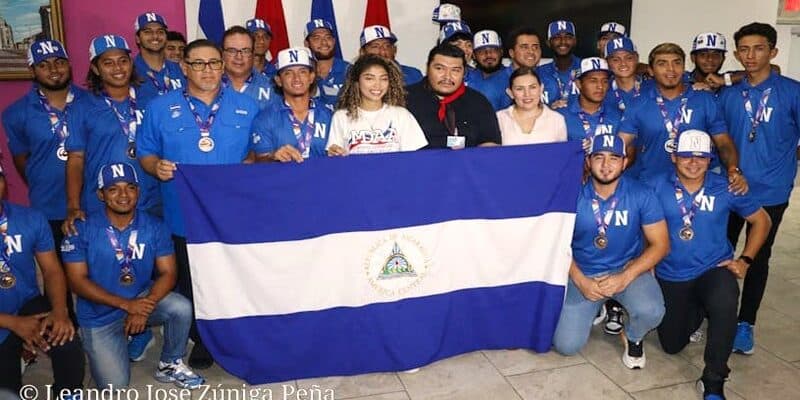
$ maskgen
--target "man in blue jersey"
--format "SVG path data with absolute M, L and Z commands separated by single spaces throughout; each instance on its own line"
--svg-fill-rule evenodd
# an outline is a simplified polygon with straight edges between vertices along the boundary
M 313 59 L 306 48 L 288 48 L 278 53 L 278 73 L 275 77 L 278 89 L 282 95 L 283 101 L 259 113 L 253 124 L 252 142 L 257 161 L 301 162 L 306 158 L 327 156 L 325 148 L 327 143 L 331 120 L 331 113 L 327 107 L 311 98 L 315 83 Z
M 274 77 L 277 71 L 273 63 L 267 59 L 271 42 L 273 36 L 270 25 L 263 20 L 258 18 L 247 20 L 245 25 L 248 31 L 253 35 L 254 45 L 254 65 L 255 69 L 270 78 Z
M 747 77 L 736 85 L 722 91 L 718 100 L 722 114 L 730 128 L 731 136 L 741 156 L 741 166 L 749 181 L 753 197 L 769 214 L 773 224 L 764 244 L 755 256 L 744 282 L 738 318 L 739 323 L 734 347 L 735 351 L 746 354 L 752 354 L 754 350 L 753 330 L 758 310 L 766 285 L 772 247 L 792 190 L 797 171 L 797 149 L 800 136 L 800 84 L 771 70 L 770 62 L 777 54 L 776 43 L 778 35 L 772 26 L 761 23 L 753 23 L 739 29 L 734 36 L 736 46 L 735 57 L 744 67 Z M 741 217 L 731 214 L 728 235 L 734 247 L 745 222 Z M 748 222 L 748 237 L 753 233 Z
M 639 54 L 633 42 L 628 37 L 620 37 L 607 42 L 604 51 L 605 56 L 612 74 L 611 86 L 606 96 L 605 104 L 610 107 L 616 107 L 620 112 L 624 112 L 633 102 L 633 100 L 652 87 L 652 80 L 643 81 L 641 77 L 637 74 L 637 67 L 639 64 Z
M 575 25 L 571 21 L 559 20 L 549 23 L 547 36 L 548 40 L 548 45 L 554 54 L 554 58 L 552 62 L 538 67 L 537 70 L 540 76 L 546 76 L 554 80 L 557 85 L 559 103 L 555 104 L 555 107 L 560 107 L 566 104 L 570 99 L 574 98 L 579 94 L 577 85 L 575 81 L 580 71 L 580 58 L 574 55 L 574 50 L 577 44 Z
M 689 74 L 689 81 L 698 89 L 707 89 L 715 91 L 726 84 L 726 78 L 719 73 L 722 66 L 725 60 L 725 55 L 727 51 L 726 40 L 722 34 L 713 32 L 700 33 L 695 37 L 692 43 L 692 49 L 690 53 L 691 60 L 695 67 Z M 730 74 L 728 74 L 727 83 L 732 83 Z
M 576 81 L 580 91 L 579 96 L 565 107 L 557 110 L 564 116 L 567 127 L 568 140 L 576 140 L 582 142 L 584 149 L 588 155 L 593 137 L 604 134 L 616 135 L 620 124 L 621 114 L 616 107 L 609 107 L 603 104 L 609 87 L 610 72 L 606 60 L 596 57 L 582 59 L 580 70 Z
M 606 57 L 605 50 L 606 50 L 606 46 L 609 41 L 626 37 L 626 26 L 617 22 L 611 21 L 603 24 L 598 32 L 596 48 L 597 48 L 598 56 L 602 57 Z
M 275 94 L 271 79 L 255 70 L 253 64 L 253 38 L 251 33 L 242 26 L 233 26 L 224 32 L 222 40 L 222 50 L 225 66 L 222 81 L 223 86 L 230 87 L 234 90 L 249 96 L 258 102 L 260 109 L 265 109 L 272 103 L 280 101 L 279 96 Z
M 103 209 L 89 215 L 85 222 L 80 220 L 76 227 L 78 233 L 64 240 L 62 247 L 70 285 L 78 296 L 78 319 L 94 382 L 98 387 L 125 388 L 130 382 L 130 366 L 127 337 L 144 331 L 148 325 L 164 325 L 164 344 L 155 377 L 159 382 L 173 382 L 181 388 L 197 388 L 205 381 L 182 363 L 192 319 L 191 303 L 184 297 L 170 291 L 175 287 L 176 273 L 174 252 L 168 229 L 162 221 L 146 213 L 135 211 L 139 191 L 137 173 L 130 163 L 116 163 L 102 166 L 97 181 L 97 195 L 105 205 Z
M 484 95 L 496 111 L 510 104 L 511 100 L 506 92 L 510 75 L 506 74 L 502 63 L 503 49 L 500 37 L 496 31 L 490 30 L 483 30 L 475 33 L 473 37 L 473 55 L 475 62 L 475 68 L 467 73 L 465 80 L 466 85 Z
M 175 63 L 179 63 L 183 56 L 183 52 L 186 44 L 186 40 L 182 33 L 175 31 L 167 31 L 167 39 L 164 52 L 166 59 Z
M 137 17 L 134 25 L 136 33 L 136 42 L 139 52 L 134 61 L 137 75 L 142 83 L 139 89 L 139 102 L 144 107 L 153 98 L 171 90 L 182 89 L 185 84 L 185 79 L 178 65 L 166 58 L 165 49 L 167 42 L 167 27 L 165 19 L 160 15 L 154 12 L 147 12 Z
M 464 52 L 468 67 L 467 76 L 475 72 L 474 66 L 475 64 L 473 56 L 473 35 L 469 26 L 464 21 L 456 21 L 452 22 L 449 22 L 442 26 L 437 44 L 448 43 L 459 48 Z
M 0 393 L 4 390 L 17 394 L 22 386 L 20 363 L 20 354 L 23 348 L 35 353 L 41 352 L 46 354 L 52 359 L 54 398 L 71 399 L 69 395 L 59 395 L 82 387 L 85 363 L 81 343 L 67 309 L 66 282 L 64 272 L 57 257 L 51 232 L 44 214 L 40 211 L 2 201 L 0 207 Z M 37 264 L 43 279 L 46 296 L 41 295 L 37 281 Z M 6 182 L 2 169 L 0 169 L 0 198 L 5 197 Z
M 566 297 L 553 341 L 556 351 L 566 355 L 576 354 L 586 344 L 594 317 L 607 299 L 612 298 L 620 302 L 628 311 L 629 319 L 625 329 L 625 349 L 621 360 L 627 368 L 645 368 L 646 358 L 642 342 L 646 333 L 658 325 L 664 313 L 662 294 L 650 270 L 669 252 L 669 239 L 662 209 L 652 192 L 635 180 L 622 175 L 626 162 L 624 142 L 616 135 L 600 135 L 594 137 L 590 155 L 586 158 L 590 176 L 579 195 L 575 227 L 572 244 L 573 261 L 570 267 Z
M 670 155 L 674 150 L 678 134 L 684 130 L 693 129 L 703 130 L 711 135 L 730 182 L 732 192 L 743 193 L 747 191 L 747 183 L 739 168 L 739 156 L 727 131 L 725 122 L 717 109 L 714 96 L 706 91 L 697 91 L 682 81 L 684 69 L 685 53 L 678 45 L 671 43 L 661 43 L 650 52 L 648 62 L 651 73 L 655 80 L 655 87 L 636 98 L 626 111 L 620 129 L 620 136 L 624 138 L 628 146 L 629 157 L 635 156 L 631 171 L 634 176 L 646 180 L 672 169 Z M 716 170 L 720 165 L 712 165 L 712 170 Z
M 709 319 L 702 378 L 698 382 L 703 389 L 705 399 L 724 399 L 723 384 L 730 370 L 727 365 L 736 331 L 736 317 L 739 289 L 736 279 L 745 276 L 751 260 L 756 254 L 766 238 L 770 225 L 769 217 L 750 194 L 736 195 L 729 192 L 727 179 L 709 171 L 711 153 L 711 138 L 707 133 L 697 130 L 688 130 L 680 133 L 676 151 L 671 156 L 675 168 L 647 182 L 652 185 L 666 217 L 670 237 L 671 251 L 656 267 L 656 275 L 664 296 L 666 312 L 658 331 L 661 347 L 669 354 L 679 353 L 690 341 L 690 337 L 700 326 L 705 317 Z M 753 225 L 740 257 L 734 260 L 734 250 L 727 238 L 726 226 L 729 213 L 737 213 Z
M 506 44 L 508 47 L 508 53 L 512 63 L 507 67 L 502 70 L 505 75 L 503 91 L 509 87 L 509 79 L 513 71 L 521 67 L 537 68 L 542 57 L 541 40 L 537 31 L 531 27 L 523 26 L 515 29 L 510 32 Z M 542 102 L 547 105 L 552 105 L 556 101 L 560 99 L 560 94 L 557 82 L 553 76 L 540 73 L 537 69 L 540 82 L 543 88 L 542 97 Z M 509 97 L 501 108 L 509 106 L 512 102 Z
M 372 25 L 364 28 L 361 33 L 360 38 L 360 54 L 376 54 L 395 62 L 402 72 L 404 84 L 408 86 L 416 83 L 422 81 L 423 77 L 421 71 L 413 67 L 401 64 L 396 61 L 397 45 L 396 47 L 397 38 L 387 27 L 379 25 Z
M 164 217 L 173 235 L 178 271 L 177 291 L 192 300 L 192 288 L 183 221 L 173 180 L 178 163 L 197 164 L 231 164 L 243 162 L 251 149 L 250 136 L 253 120 L 258 112 L 258 106 L 255 100 L 230 88 L 223 88 L 221 82 L 223 66 L 222 54 L 213 42 L 201 38 L 187 45 L 181 67 L 187 78 L 187 87 L 182 91 L 174 91 L 158 98 L 151 103 L 145 116 L 137 143 L 137 155 L 144 170 L 159 180 L 164 204 Z M 201 341 L 194 324 L 190 336 L 195 344 L 189 359 L 190 366 L 201 369 L 210 367 L 214 361 Z
M 329 21 L 321 19 L 313 19 L 306 24 L 304 34 L 306 47 L 310 49 L 315 60 L 316 87 L 318 91 L 318 99 L 331 109 L 335 107 L 341 89 L 346 81 L 346 77 L 350 64 L 334 55 L 337 44 L 332 25 Z

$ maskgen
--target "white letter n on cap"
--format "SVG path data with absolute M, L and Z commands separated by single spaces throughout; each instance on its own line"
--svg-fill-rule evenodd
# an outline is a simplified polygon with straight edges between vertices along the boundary
M 42 54 L 49 54 L 55 52 L 57 49 L 54 48 L 54 44 L 52 42 L 48 41 L 42 41 L 44 42 L 40 42 L 40 47 Z
M 375 27 L 375 32 L 376 38 L 383 38 L 386 36 L 384 31 L 382 27 Z
M 623 47 L 623 40 L 622 38 L 618 38 L 613 40 L 613 46 L 615 49 L 619 49 Z
M 567 25 L 566 21 L 558 21 L 557 24 L 558 29 L 561 30 L 565 30 L 567 29 Z
M 106 44 L 107 47 L 116 47 L 116 42 L 115 44 L 114 36 L 110 35 L 105 35 L 104 37 Z
M 156 14 L 154 13 L 145 13 L 147 21 L 152 22 L 153 22 L 157 21 Z
M 125 176 L 123 164 L 114 164 L 110 166 L 112 170 L 112 175 L 114 178 L 123 177 Z
M 297 50 L 290 50 L 289 53 L 289 62 L 290 62 L 294 63 L 299 61 L 299 54 Z
M 611 135 L 606 135 L 604 136 L 603 137 L 603 147 L 614 147 L 615 141 L 615 136 Z

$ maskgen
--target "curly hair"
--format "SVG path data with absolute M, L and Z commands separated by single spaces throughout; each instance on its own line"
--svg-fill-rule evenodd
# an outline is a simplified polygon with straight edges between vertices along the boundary
M 401 107 L 405 107 L 406 101 L 406 92 L 404 87 L 402 74 L 399 68 L 393 61 L 377 55 L 369 54 L 364 54 L 358 58 L 350 68 L 347 74 L 347 78 L 336 106 L 336 109 L 346 109 L 348 117 L 352 119 L 358 118 L 358 108 L 361 104 L 361 94 L 359 86 L 359 78 L 367 69 L 373 66 L 378 66 L 386 70 L 389 80 L 389 85 L 387 93 L 382 98 L 383 103 Z

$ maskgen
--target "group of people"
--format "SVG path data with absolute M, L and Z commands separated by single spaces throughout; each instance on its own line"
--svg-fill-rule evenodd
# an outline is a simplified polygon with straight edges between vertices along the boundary
M 28 61 L 34 77 L 31 91 L 3 112 L 2 119 L 17 170 L 30 187 L 31 208 L 1 202 L 0 337 L 0 386 L 13 392 L 21 388 L 20 354 L 28 361 L 43 351 L 52 358 L 56 391 L 82 387 L 85 351 L 97 387 L 129 385 L 131 361 L 140 361 L 153 341 L 151 326 L 163 325 L 164 342 L 155 379 L 194 389 L 205 381 L 193 369 L 208 368 L 213 362 L 193 323 L 192 286 L 183 220 L 173 179 L 179 165 L 267 162 L 302 162 L 309 158 L 406 151 L 578 141 L 586 152 L 585 179 L 578 201 L 566 298 L 554 338 L 555 351 L 573 355 L 585 345 L 593 323 L 603 323 L 608 333 L 625 335 L 622 361 L 628 368 L 645 368 L 644 335 L 656 328 L 663 350 L 672 355 L 702 336 L 701 323 L 708 318 L 705 368 L 699 383 L 706 399 L 722 399 L 730 352 L 753 354 L 755 317 L 765 288 L 771 249 L 796 176 L 800 115 L 800 86 L 772 69 L 777 34 L 773 26 L 749 23 L 734 34 L 735 56 L 744 70 L 720 74 L 727 50 L 725 38 L 717 32 L 697 35 L 690 54 L 696 70 L 685 72 L 686 55 L 679 46 L 668 42 L 654 47 L 645 65 L 621 23 L 605 23 L 598 35 L 598 57 L 575 57 L 576 27 L 569 21 L 555 21 L 548 25 L 546 43 L 556 55 L 552 63 L 540 65 L 543 39 L 533 27 L 522 27 L 510 32 L 504 45 L 511 63 L 503 65 L 504 47 L 496 31 L 471 32 L 456 6 L 442 3 L 434 12 L 434 20 L 442 25 L 438 44 L 428 54 L 425 75 L 395 60 L 398 38 L 385 26 L 368 26 L 360 33 L 360 54 L 351 64 L 335 56 L 335 34 L 329 21 L 317 19 L 305 24 L 305 46 L 281 50 L 271 61 L 267 51 L 273 34 L 267 22 L 255 18 L 225 31 L 221 46 L 202 38 L 186 44 L 169 32 L 164 18 L 153 11 L 135 19 L 137 57 L 119 34 L 100 35 L 91 41 L 87 91 L 73 84 L 69 58 L 61 42 L 48 39 L 31 44 Z M 745 246 L 737 258 L 733 252 L 745 221 L 748 225 Z M 46 297 L 37 288 L 34 260 L 43 273 Z M 195 342 L 187 365 L 183 363 L 189 337 Z M 744 279 L 740 306 L 737 279 Z M 0 173 L 0 196 L 6 188 Z

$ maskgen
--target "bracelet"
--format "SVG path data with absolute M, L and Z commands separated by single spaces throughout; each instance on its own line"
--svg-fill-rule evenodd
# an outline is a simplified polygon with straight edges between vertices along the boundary
M 730 73 L 724 73 L 723 76 L 725 84 L 725 86 L 732 86 L 733 84 Z
M 754 261 L 753 258 L 750 257 L 745 255 L 741 255 L 739 258 L 739 259 L 744 261 L 749 265 L 751 265 L 753 262 Z

